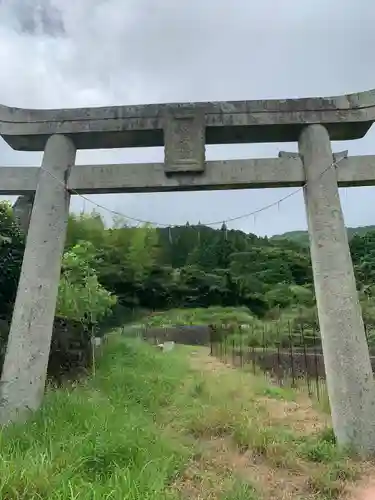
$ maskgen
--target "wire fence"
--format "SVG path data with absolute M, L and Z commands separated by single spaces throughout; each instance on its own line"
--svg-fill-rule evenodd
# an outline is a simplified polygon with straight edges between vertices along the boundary
M 222 324 L 181 325 L 152 327 L 144 327 L 139 334 L 143 339 L 155 345 L 171 341 L 175 343 L 193 346 L 210 346 L 210 354 L 224 362 L 238 368 L 250 371 L 257 375 L 263 375 L 271 384 L 303 391 L 311 397 L 323 402 L 327 401 L 327 392 L 325 378 L 325 366 L 320 334 L 317 323 L 304 324 L 299 321 L 274 321 L 270 322 L 247 324 L 230 323 Z M 372 367 L 375 374 L 375 325 L 367 325 L 365 329 Z
M 302 325 L 297 332 L 295 327 L 290 326 L 289 331 L 285 334 L 285 324 L 281 330 L 280 325 L 273 325 L 274 332 L 270 333 L 270 328 L 267 324 L 262 332 L 257 329 L 256 334 L 238 326 L 235 333 L 230 333 L 226 327 L 215 327 L 212 332 L 210 343 L 211 355 L 216 357 L 226 363 L 242 369 L 250 370 L 255 374 L 262 374 L 273 384 L 283 387 L 306 390 L 310 397 L 315 397 L 319 402 L 327 399 L 327 392 L 325 378 L 325 367 L 320 335 L 318 330 L 310 327 L 306 330 Z M 375 349 L 371 342 L 369 346 L 372 366 L 375 373 Z M 366 328 L 367 339 L 372 339 L 375 332 L 373 328 Z

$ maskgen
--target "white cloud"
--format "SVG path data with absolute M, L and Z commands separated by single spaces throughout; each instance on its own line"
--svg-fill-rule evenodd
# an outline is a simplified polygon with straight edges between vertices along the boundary
M 364 0 L 359 4 L 350 0 L 307 0 L 303 2 L 270 0 L 251 2 L 247 0 L 178 0 L 81 0 L 77 2 L 50 0 L 60 11 L 66 34 L 55 38 L 44 34 L 41 25 L 37 35 L 22 34 L 18 20 L 24 3 L 14 0 L 1 0 L 0 6 L 0 103 L 23 107 L 67 107 L 156 102 L 278 98 L 338 94 L 369 89 L 375 86 L 375 69 L 373 62 L 375 4 L 369 0 Z M 245 191 L 230 192 L 150 194 L 146 195 L 111 195 L 95 197 L 101 204 L 136 217 L 170 223 L 222 220 L 257 209 L 285 195 L 287 190 Z M 238 221 L 232 226 L 259 233 L 271 234 L 305 226 L 302 196 L 298 196 L 257 217 Z M 347 224 L 354 225 L 375 223 L 372 208 L 372 189 L 349 189 L 342 198 Z M 91 163 L 162 160 L 162 150 L 150 149 L 95 152 L 87 151 L 78 153 L 78 163 Z M 219 158 L 276 156 L 279 149 L 296 150 L 296 144 L 257 145 L 208 147 L 208 159 Z M 1 142 L 2 164 L 23 165 L 37 164 L 41 158 L 40 154 L 15 152 Z M 374 131 L 370 132 L 363 140 L 335 145 L 335 150 L 349 149 L 350 154 L 375 154 Z M 82 207 L 83 201 L 73 200 L 73 208 Z M 32 0 L 29 5 L 37 7 L 41 0 Z

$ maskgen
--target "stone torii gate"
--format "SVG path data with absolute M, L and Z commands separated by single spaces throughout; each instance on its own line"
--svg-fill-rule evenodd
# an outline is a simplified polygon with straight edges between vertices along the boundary
M 375 156 L 362 156 L 342 159 L 336 168 L 330 141 L 356 139 L 364 136 L 375 120 L 375 90 L 346 96 L 322 98 L 172 104 L 49 110 L 32 110 L 0 106 L 0 135 L 16 151 L 45 151 L 41 167 L 0 167 L 0 195 L 35 195 L 25 252 L 1 380 L 0 420 L 4 424 L 39 408 L 43 395 L 71 193 L 91 194 L 285 187 L 303 186 L 310 239 L 313 273 L 334 430 L 339 444 L 350 445 L 364 456 L 375 452 L 375 398 L 373 377 L 338 190 L 338 186 L 356 186 L 375 185 Z M 74 166 L 76 149 L 124 148 L 125 147 L 165 146 L 164 163 Z M 298 141 L 299 155 L 284 154 L 274 159 L 205 161 L 205 144 L 287 142 Z

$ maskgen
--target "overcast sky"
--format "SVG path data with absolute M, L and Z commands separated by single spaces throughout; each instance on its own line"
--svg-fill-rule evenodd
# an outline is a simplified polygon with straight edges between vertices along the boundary
M 375 88 L 375 2 L 371 0 L 261 0 L 96 0 L 0 0 L 0 103 L 13 106 L 48 108 L 187 101 L 240 100 L 336 95 Z M 89 197 L 107 207 L 138 218 L 169 224 L 223 220 L 256 210 L 286 195 L 290 189 L 190 193 L 101 195 Z M 259 234 L 274 234 L 306 227 L 302 196 L 300 192 L 277 207 L 228 225 Z M 375 224 L 374 188 L 352 188 L 340 190 L 347 226 Z M 78 152 L 77 163 L 114 163 L 163 160 L 162 148 Z M 256 145 L 208 146 L 207 159 L 221 159 L 277 156 L 279 149 L 296 151 L 296 144 L 264 144 Z M 14 152 L 0 139 L 1 165 L 38 165 L 41 159 L 41 154 Z M 363 140 L 334 143 L 334 151 L 348 149 L 350 154 L 375 154 L 375 126 Z M 94 206 L 75 197 L 72 202 L 72 209 L 90 211 Z

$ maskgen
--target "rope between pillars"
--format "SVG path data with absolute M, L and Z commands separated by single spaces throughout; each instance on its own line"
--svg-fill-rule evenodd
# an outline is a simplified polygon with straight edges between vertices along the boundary
M 40 169 L 45 172 L 53 178 L 67 190 L 70 194 L 75 195 L 101 209 L 113 215 L 119 216 L 126 219 L 137 223 L 167 228 L 172 226 L 174 224 L 167 224 L 154 221 L 149 221 L 130 216 L 126 214 L 113 210 L 90 199 L 86 196 L 79 193 L 75 190 L 70 188 L 66 188 L 66 184 L 46 169 L 40 166 Z M 257 215 L 262 212 L 274 207 L 279 207 L 281 203 L 305 189 L 309 183 L 305 182 L 301 187 L 274 202 L 271 203 L 251 212 L 223 220 L 221 220 L 199 224 L 203 226 L 211 226 L 220 225 Z M 337 168 L 339 163 L 346 158 L 345 156 L 332 162 L 313 182 L 320 180 L 328 170 L 329 170 L 333 167 Z

